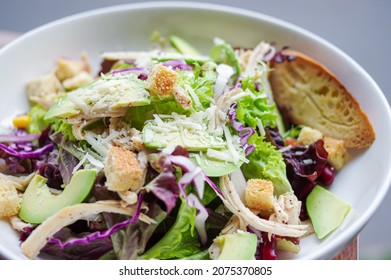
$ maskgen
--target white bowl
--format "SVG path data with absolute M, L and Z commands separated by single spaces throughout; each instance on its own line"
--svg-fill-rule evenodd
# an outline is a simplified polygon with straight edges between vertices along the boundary
M 29 80 L 53 70 L 56 59 L 61 56 L 78 58 L 82 52 L 88 53 L 95 71 L 98 69 L 100 52 L 111 50 L 143 50 L 148 48 L 148 40 L 153 30 L 157 30 L 166 35 L 175 34 L 183 37 L 191 42 L 202 51 L 208 51 L 214 37 L 219 37 L 236 46 L 252 47 L 262 40 L 273 41 L 280 46 L 287 45 L 318 60 L 334 72 L 358 100 L 372 123 L 377 135 L 376 141 L 370 148 L 357 154 L 353 160 L 338 174 L 331 190 L 352 205 L 353 209 L 341 227 L 324 240 L 319 242 L 313 235 L 302 240 L 301 252 L 297 255 L 286 255 L 285 257 L 295 259 L 328 259 L 334 257 L 360 232 L 379 206 L 389 187 L 391 178 L 391 119 L 390 108 L 382 92 L 370 76 L 354 61 L 342 51 L 323 39 L 299 27 L 269 16 L 240 9 L 201 3 L 155 2 L 112 7 L 92 11 L 65 18 L 45 25 L 26 34 L 0 50 L 0 94 L 3 101 L 0 104 L 0 121 L 17 111 L 26 111 L 28 107 L 24 84 Z M 8 259 L 26 259 L 19 246 L 18 235 L 14 232 L 6 221 L 0 221 L 0 255 Z

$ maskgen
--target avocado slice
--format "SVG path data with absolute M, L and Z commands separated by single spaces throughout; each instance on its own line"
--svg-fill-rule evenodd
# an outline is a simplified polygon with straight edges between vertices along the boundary
M 186 55 L 195 56 L 200 56 L 200 53 L 192 46 L 186 41 L 183 39 L 179 37 L 175 36 L 170 36 L 169 40 L 170 40 L 171 45 L 179 52 Z
M 256 251 L 257 245 L 257 236 L 254 234 L 242 231 L 239 231 L 235 233 L 218 236 L 215 240 L 221 247 L 221 253 L 218 259 L 221 260 L 253 260 Z
M 339 227 L 350 210 L 351 206 L 340 198 L 331 192 L 320 186 L 316 186 L 307 197 L 306 204 L 307 210 L 312 223 L 316 234 L 318 239 L 322 239 L 328 235 L 338 227 Z
M 45 121 L 49 121 L 54 119 L 55 118 L 65 118 L 70 117 L 76 115 L 80 113 L 80 110 L 76 108 L 75 104 L 68 99 L 68 96 L 63 96 L 65 97 L 60 98 L 58 102 L 56 103 L 51 107 L 49 109 L 44 118 Z
M 84 115 L 96 117 L 97 115 L 102 116 L 111 116 L 112 112 L 134 106 L 144 106 L 150 104 L 150 94 L 145 88 L 145 81 L 138 79 L 136 75 L 131 74 L 127 75 L 111 75 L 103 76 L 95 81 L 87 85 L 70 92 L 59 100 L 56 104 L 49 109 L 45 116 L 45 120 L 52 120 L 55 118 L 65 118 L 74 116 L 80 113 Z
M 285 238 L 278 238 L 277 236 L 276 241 L 276 246 L 277 250 L 280 250 L 295 253 L 299 253 L 300 249 L 300 245 L 296 244 L 289 240 Z
M 239 168 L 240 168 L 243 163 L 244 162 L 239 160 L 237 163 L 232 162 L 228 162 L 209 158 L 203 153 L 202 155 L 194 153 L 190 153 L 190 159 L 193 163 L 201 168 L 205 173 L 208 177 L 219 177 L 230 174 L 231 173 Z
M 144 125 L 143 132 L 143 141 L 146 147 L 150 149 L 157 149 L 164 148 L 168 146 L 175 146 L 179 145 L 183 147 L 189 151 L 206 151 L 208 148 L 219 149 L 225 148 L 226 142 L 220 137 L 216 137 L 205 131 L 203 134 L 200 134 L 198 130 L 194 130 L 188 129 L 185 134 L 177 127 L 173 121 L 171 128 L 173 129 L 162 129 L 159 124 L 153 121 L 150 121 Z
M 96 176 L 96 170 L 78 170 L 72 177 L 70 183 L 66 186 L 61 194 L 57 195 L 51 194 L 46 184 L 47 179 L 39 175 L 35 175 L 24 193 L 19 213 L 19 217 L 26 222 L 37 224 L 37 223 L 41 223 L 64 207 L 73 205 L 84 201 L 87 196 L 90 192 L 94 183 Z

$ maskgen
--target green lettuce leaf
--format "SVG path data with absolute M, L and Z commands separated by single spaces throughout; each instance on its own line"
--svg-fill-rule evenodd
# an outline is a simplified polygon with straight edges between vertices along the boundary
M 243 164 L 241 168 L 244 175 L 247 180 L 256 178 L 260 178 L 264 179 L 269 180 L 273 183 L 274 187 L 274 194 L 277 196 L 293 190 L 287 178 L 286 173 L 286 166 L 281 153 L 277 150 L 275 146 L 270 143 L 265 141 L 262 137 L 258 137 L 254 134 L 249 140 L 249 144 L 253 144 L 256 149 L 247 157 L 251 162 Z
M 72 125 L 67 122 L 64 120 L 60 119 L 56 119 L 52 126 L 53 131 L 61 133 L 69 137 L 69 140 L 73 141 L 77 141 L 72 131 Z
M 184 258 L 196 255 L 202 251 L 198 239 L 197 234 L 194 228 L 195 227 L 196 209 L 188 206 L 186 202 L 182 198 L 182 202 L 175 222 L 165 235 L 158 242 L 142 255 L 141 254 L 140 259 L 177 259 Z
M 261 121 L 263 127 L 269 126 L 273 128 L 276 126 L 277 117 L 275 109 L 275 104 L 269 104 L 266 97 L 267 96 L 246 96 L 241 98 L 236 101 L 238 106 L 236 111 L 237 115 L 237 119 L 241 122 L 246 124 L 251 127 L 255 129 L 258 125 L 258 121 Z
M 50 125 L 50 122 L 44 119 L 45 115 L 47 111 L 42 107 L 40 105 L 36 105 L 31 108 L 31 109 L 29 113 L 30 121 L 29 125 L 27 128 L 27 132 L 31 134 L 39 134 Z
M 213 88 L 216 81 L 217 74 L 214 70 L 216 66 L 214 62 L 207 62 L 201 66 L 198 64 L 193 65 L 193 71 L 178 71 L 178 77 L 177 81 L 178 85 L 187 91 L 189 86 L 193 89 L 198 101 L 191 95 L 193 107 L 195 111 L 200 111 L 209 108 L 214 93 Z

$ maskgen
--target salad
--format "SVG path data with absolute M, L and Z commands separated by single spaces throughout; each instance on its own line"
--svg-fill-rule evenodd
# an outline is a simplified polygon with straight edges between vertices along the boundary
M 341 224 L 350 209 L 349 205 L 330 191 L 335 174 L 347 161 L 348 153 L 339 140 L 323 136 L 320 131 L 305 125 L 286 125 L 275 102 L 269 79 L 273 64 L 296 59 L 277 50 L 272 43 L 261 42 L 252 49 L 234 47 L 219 38 L 215 38 L 208 55 L 204 55 L 177 35 L 165 38 L 155 33 L 152 38 L 151 50 L 101 53 L 102 64 L 98 75 L 92 74 L 86 55 L 79 60 L 59 57 L 55 70 L 28 83 L 27 94 L 32 106 L 28 113 L 13 117 L 13 127 L 3 127 L 0 137 L 0 218 L 9 219 L 12 226 L 20 235 L 21 248 L 27 257 L 71 259 L 277 259 L 280 251 L 300 254 L 300 239 L 315 233 L 319 239 L 325 238 Z

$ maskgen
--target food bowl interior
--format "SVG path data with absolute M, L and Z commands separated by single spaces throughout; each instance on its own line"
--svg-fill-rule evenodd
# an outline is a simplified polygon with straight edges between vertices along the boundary
M 93 71 L 97 73 L 100 61 L 99 55 L 104 51 L 135 50 L 145 50 L 149 48 L 149 37 L 155 29 L 165 36 L 173 34 L 183 37 L 204 53 L 213 45 L 213 38 L 220 37 L 234 46 L 253 47 L 262 40 L 275 42 L 278 47 L 287 46 L 305 53 L 321 62 L 334 72 L 358 100 L 372 123 L 377 135 L 375 143 L 368 149 L 355 154 L 353 159 L 337 176 L 331 190 L 352 205 L 353 209 L 341 227 L 334 232 L 323 241 L 318 241 L 313 235 L 302 240 L 301 252 L 296 255 L 284 255 L 283 258 L 304 259 L 325 259 L 334 257 L 362 228 L 379 205 L 387 190 L 390 180 L 390 157 L 386 156 L 391 154 L 391 126 L 389 106 L 381 91 L 365 71 L 344 53 L 324 40 L 298 27 L 271 17 L 243 10 L 205 4 L 185 3 L 159 3 L 155 2 L 107 8 L 85 13 L 59 20 L 29 32 L 0 51 L 0 95 L 3 100 L 0 104 L 0 119 L 3 120 L 17 112 L 27 112 L 28 106 L 25 90 L 26 82 L 40 75 L 44 75 L 54 69 L 56 59 L 60 57 L 79 58 L 83 52 L 89 55 Z M 18 235 L 14 232 L 6 221 L 0 221 L 0 255 L 10 259 L 25 259 L 19 247 Z

